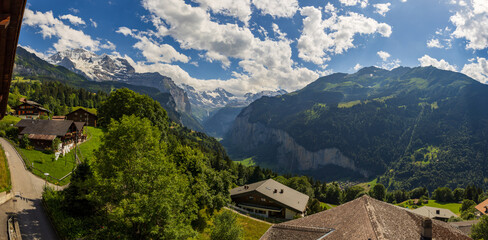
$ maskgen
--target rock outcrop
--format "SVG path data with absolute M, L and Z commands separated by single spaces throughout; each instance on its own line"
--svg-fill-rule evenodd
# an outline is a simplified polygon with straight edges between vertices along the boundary
M 273 164 L 281 170 L 292 172 L 314 170 L 326 165 L 334 165 L 349 169 L 359 173 L 367 178 L 369 175 L 367 171 L 357 168 L 352 160 L 343 154 L 336 148 L 327 148 L 312 152 L 308 150 L 296 142 L 289 134 L 282 130 L 269 128 L 259 122 L 255 123 L 249 122 L 249 114 L 252 110 L 252 106 L 249 106 L 237 117 L 231 129 L 228 133 L 226 139 L 230 145 L 237 147 L 240 151 L 247 152 L 251 152 L 258 148 L 268 147 L 272 150 L 274 147 L 275 161 Z

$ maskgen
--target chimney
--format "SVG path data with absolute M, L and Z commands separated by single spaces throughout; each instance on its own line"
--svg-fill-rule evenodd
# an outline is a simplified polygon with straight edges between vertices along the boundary
M 485 213 L 488 213 L 488 205 L 486 206 L 485 207 Z
M 277 193 L 277 189 L 274 189 L 273 193 Z
M 440 210 L 436 210 L 436 214 L 439 215 L 440 214 Z
M 284 189 L 282 189 L 281 188 L 280 193 L 283 193 L 284 191 Z
M 422 219 L 422 226 L 421 239 L 424 240 L 432 240 L 433 233 L 432 230 L 432 220 L 429 218 L 426 217 Z

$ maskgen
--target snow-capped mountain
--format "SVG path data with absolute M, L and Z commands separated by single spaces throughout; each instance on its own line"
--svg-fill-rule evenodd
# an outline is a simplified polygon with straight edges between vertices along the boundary
M 214 90 L 210 91 L 197 91 L 194 87 L 184 84 L 182 86 L 184 90 L 185 90 L 192 105 L 198 107 L 206 109 L 210 109 L 221 108 L 225 106 L 230 102 L 238 101 L 238 97 L 237 97 L 231 93 L 227 92 L 224 88 L 218 88 Z
M 245 100 L 246 99 L 244 104 L 247 106 L 248 105 L 258 99 L 264 96 L 268 96 L 269 97 L 281 95 L 289 93 L 285 90 L 281 89 L 274 91 L 263 91 L 256 93 L 248 93 L 244 95 Z
M 125 80 L 129 74 L 134 74 L 135 72 L 134 68 L 125 59 L 105 54 L 99 55 L 84 49 L 75 49 L 71 50 L 67 50 L 54 54 L 47 59 L 53 64 L 62 66 L 72 71 L 83 75 L 89 79 L 95 81 L 118 81 Z
M 59 52 L 49 57 L 49 61 L 53 64 L 62 66 L 72 71 L 80 74 L 93 81 L 120 81 L 135 85 L 158 88 L 161 92 L 169 92 L 173 97 L 175 101 L 177 111 L 182 112 L 191 113 L 191 106 L 188 98 L 184 90 L 179 87 L 169 78 L 157 73 L 136 73 L 134 68 L 130 65 L 128 61 L 119 57 L 105 54 L 99 55 L 84 49 L 73 49 Z

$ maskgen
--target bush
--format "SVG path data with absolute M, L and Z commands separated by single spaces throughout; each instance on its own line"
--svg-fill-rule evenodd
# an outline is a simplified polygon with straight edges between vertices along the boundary
M 214 227 L 211 232 L 210 239 L 215 240 L 238 240 L 243 239 L 243 229 L 237 223 L 237 215 L 230 211 L 224 211 L 217 215 L 214 220 Z
M 488 239 L 488 216 L 484 215 L 481 219 L 480 222 L 472 226 L 471 231 L 471 237 L 475 240 L 484 239 Z
M 26 148 L 30 145 L 30 141 L 27 134 L 24 134 L 20 140 L 20 147 L 28 149 Z

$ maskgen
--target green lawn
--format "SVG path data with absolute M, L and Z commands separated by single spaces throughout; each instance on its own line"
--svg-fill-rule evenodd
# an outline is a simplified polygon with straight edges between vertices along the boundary
M 21 120 L 21 118 L 14 116 L 10 115 L 6 115 L 0 122 L 5 123 L 10 123 L 15 124 Z
M 257 221 L 251 218 L 246 217 L 239 214 L 237 220 L 238 224 L 242 226 L 244 231 L 244 240 L 256 240 L 260 239 L 263 234 L 271 227 L 271 224 L 262 222 L 261 221 Z
M 238 161 L 234 161 L 236 162 L 244 165 L 245 166 L 254 166 L 255 164 L 253 157 L 251 157 Z
M 460 214 L 459 208 L 460 208 L 462 204 L 458 203 L 448 203 L 438 202 L 435 200 L 429 200 L 428 203 L 421 206 L 417 206 L 417 208 L 419 207 L 426 206 L 438 208 L 448 209 L 454 213 L 459 216 Z M 411 209 L 416 207 L 413 206 L 408 204 L 408 200 L 406 201 L 396 205 L 403 207 L 407 207 Z
M 10 190 L 11 186 L 10 172 L 9 171 L 8 164 L 4 151 L 2 147 L 0 147 L 0 192 Z
M 71 151 L 63 157 L 61 156 L 58 160 L 54 161 L 54 154 L 47 154 L 43 152 L 35 150 L 19 149 L 25 159 L 27 165 L 34 166 L 33 173 L 43 178 L 44 178 L 44 173 L 48 173 L 52 176 L 59 179 L 69 173 L 75 167 L 74 150 Z M 81 144 L 78 147 L 81 153 L 82 159 L 88 159 L 93 157 L 93 151 L 98 148 L 103 134 L 103 130 L 93 127 L 85 127 L 88 135 L 88 141 Z M 53 179 L 48 178 L 49 182 L 61 185 L 69 183 L 70 176 L 60 183 Z
M 41 178 L 45 178 L 44 173 L 48 173 L 52 176 L 56 178 L 61 178 L 71 171 L 75 166 L 75 162 L 73 157 L 69 158 L 68 156 L 62 157 L 61 156 L 58 160 L 54 160 L 54 154 L 47 154 L 41 151 L 18 148 L 21 152 L 23 158 L 28 166 L 33 166 L 32 172 L 36 175 L 40 176 Z M 68 177 L 60 183 L 56 180 L 49 178 L 47 180 L 52 183 L 63 185 L 70 182 Z
M 93 127 L 85 127 L 88 137 L 88 141 L 85 142 L 79 145 L 78 147 L 81 154 L 80 158 L 83 159 L 92 159 L 94 150 L 97 150 L 101 142 L 101 137 L 103 136 L 103 132 L 101 129 Z M 74 151 L 71 151 L 65 156 L 74 159 Z

